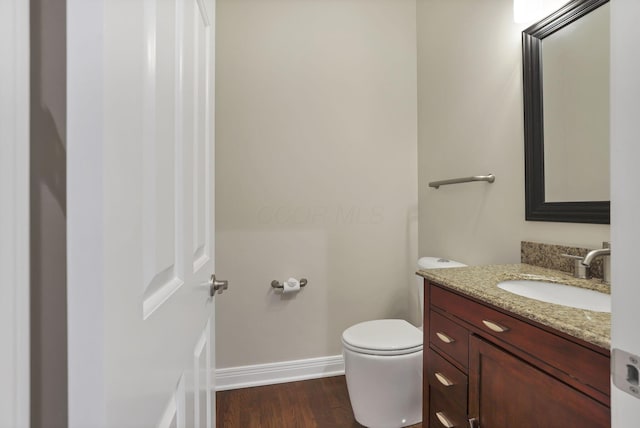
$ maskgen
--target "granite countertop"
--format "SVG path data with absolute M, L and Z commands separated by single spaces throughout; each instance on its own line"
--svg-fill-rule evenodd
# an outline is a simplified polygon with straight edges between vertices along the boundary
M 610 349 L 610 336 L 611 314 L 575 308 L 539 301 L 514 294 L 501 289 L 496 286 L 501 281 L 520 279 L 540 280 L 577 286 L 610 294 L 609 286 L 596 279 L 577 279 L 563 272 L 525 264 L 510 264 L 508 265 L 491 265 L 419 270 L 417 274 L 431 281 L 492 305 L 503 309 L 606 349 Z

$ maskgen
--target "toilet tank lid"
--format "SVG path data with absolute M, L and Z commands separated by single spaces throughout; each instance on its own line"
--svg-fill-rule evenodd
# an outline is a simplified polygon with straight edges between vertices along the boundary
M 464 267 L 468 265 L 459 262 L 443 258 L 435 257 L 423 257 L 418 260 L 418 268 L 421 269 L 446 268 L 460 267 Z

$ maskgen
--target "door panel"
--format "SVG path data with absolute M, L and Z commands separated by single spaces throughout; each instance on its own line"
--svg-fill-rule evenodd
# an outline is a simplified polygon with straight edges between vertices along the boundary
M 69 306 L 70 320 L 96 326 L 91 342 L 77 333 L 72 342 L 84 341 L 100 359 L 94 367 L 70 366 L 70 377 L 93 371 L 95 377 L 81 388 L 70 388 L 70 427 L 215 427 L 215 401 L 212 371 L 214 362 L 214 298 L 209 296 L 208 279 L 214 271 L 213 246 L 213 95 L 213 17 L 208 15 L 215 5 L 212 0 L 128 0 L 106 1 L 91 0 L 102 5 L 102 42 L 86 48 L 103 49 L 102 80 L 80 83 L 100 87 L 102 114 L 95 117 L 102 121 L 97 133 L 100 176 L 91 182 L 92 186 L 72 186 L 69 192 L 70 216 L 81 215 L 83 206 L 100 206 L 99 238 L 81 247 L 72 243 L 74 231 L 70 231 L 70 267 L 82 262 L 79 252 L 95 254 L 96 271 L 89 283 L 70 276 L 70 292 L 83 287 L 95 288 L 103 313 L 86 311 L 80 298 Z M 104 415 L 82 414 L 86 419 L 75 419 L 72 414 L 86 401 L 100 400 Z M 72 116 L 83 102 L 95 103 L 97 99 L 84 100 L 81 93 L 70 101 L 71 128 L 84 126 Z M 69 169 L 76 172 L 68 178 L 76 183 L 82 180 L 85 169 L 74 163 Z M 70 22 L 87 16 L 74 13 L 79 8 L 73 0 L 68 4 Z M 91 390 L 104 391 L 104 397 L 92 395 Z
M 143 313 L 146 319 L 184 283 L 183 237 L 180 223 L 180 206 L 184 180 L 180 141 L 176 132 L 181 120 L 180 112 L 176 105 L 178 100 L 176 88 L 180 87 L 177 70 L 178 56 L 176 50 L 177 25 L 175 17 L 176 7 L 173 2 L 149 0 L 145 2 L 145 23 L 147 54 L 145 77 L 143 135 L 144 152 L 142 178 L 143 241 L 144 292 Z
M 210 405 L 212 393 L 210 382 L 212 375 L 211 368 L 211 347 L 209 342 L 210 338 L 210 326 L 208 322 L 198 342 L 194 351 L 194 417 L 195 419 L 194 428 L 202 428 L 211 426 L 212 410 Z
M 194 155 L 193 176 L 193 229 L 193 271 L 197 272 L 205 267 L 211 257 L 210 229 L 212 226 L 208 220 L 211 215 L 211 154 L 208 142 L 211 136 L 211 122 L 210 99 L 199 94 L 211 92 L 210 54 L 211 42 L 211 28 L 208 14 L 205 4 L 199 0 L 194 8 L 193 27 L 194 46 L 193 91 L 194 108 L 193 113 L 193 151 Z
M 185 421 L 184 378 L 182 377 L 179 381 L 174 394 L 172 394 L 157 425 L 158 428 L 184 428 L 186 425 Z
M 556 428 L 609 427 L 609 408 L 503 350 L 475 336 L 470 337 L 469 397 L 469 414 L 479 419 L 479 425 L 484 428 L 499 428 L 508 427 L 531 428 L 545 427 Z
M 29 243 L 29 102 L 29 2 L 18 0 L 0 1 L 0 112 L 0 273 L 2 277 L 0 288 L 0 341 L 2 348 L 0 357 L 0 427 L 26 428 L 30 426 L 30 344 L 29 292 L 30 286 Z

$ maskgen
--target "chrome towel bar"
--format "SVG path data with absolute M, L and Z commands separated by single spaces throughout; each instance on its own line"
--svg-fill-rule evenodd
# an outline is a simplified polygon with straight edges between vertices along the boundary
M 495 177 L 492 173 L 484 176 L 475 176 L 459 178 L 438 181 L 434 181 L 429 183 L 429 187 L 434 187 L 432 188 L 438 189 L 440 186 L 445 185 L 464 183 L 478 181 L 485 181 L 491 183 L 495 182 Z

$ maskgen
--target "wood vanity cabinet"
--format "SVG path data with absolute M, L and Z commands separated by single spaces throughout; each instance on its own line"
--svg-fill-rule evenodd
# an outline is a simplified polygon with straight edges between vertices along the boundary
M 431 428 L 593 428 L 610 427 L 609 351 L 603 349 L 438 285 L 425 281 L 425 340 L 424 361 L 423 426 Z

